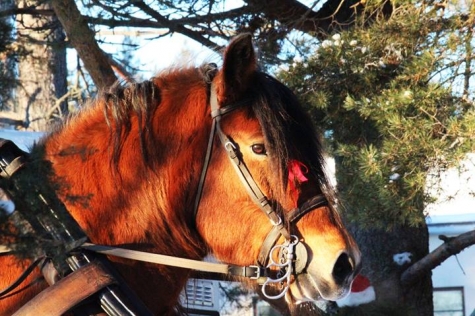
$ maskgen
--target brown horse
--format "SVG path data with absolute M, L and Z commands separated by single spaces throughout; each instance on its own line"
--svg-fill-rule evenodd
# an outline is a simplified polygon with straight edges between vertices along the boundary
M 44 153 L 43 159 L 50 161 L 54 174 L 47 179 L 57 186 L 57 194 L 93 243 L 127 247 L 139 250 L 186 258 L 201 259 L 210 252 L 222 262 L 245 266 L 254 265 L 274 224 L 280 228 L 271 246 L 297 242 L 305 251 L 303 266 L 294 270 L 284 282 L 290 285 L 285 295 L 288 303 L 339 299 L 347 293 L 360 265 L 360 251 L 343 226 L 336 211 L 323 168 L 322 150 L 312 124 L 289 89 L 270 76 L 259 71 L 250 35 L 242 35 L 235 38 L 225 50 L 222 69 L 217 70 L 210 66 L 170 69 L 146 82 L 115 87 L 94 101 L 35 146 L 33 152 Z M 111 258 L 123 277 L 145 304 L 157 315 L 175 314 L 179 294 L 190 274 L 189 270 Z M 45 286 L 40 283 L 0 300 L 0 315 L 10 315 Z M 5 287 L 20 274 L 21 270 L 13 256 L 2 256 L 0 260 L 0 289 Z M 231 147 L 252 179 L 244 177 L 236 171 L 226 153 Z M 269 216 L 255 202 L 256 196 L 248 191 L 262 191 Z M 208 139 L 212 128 L 218 131 L 211 143 L 209 159 L 206 164 Z M 306 202 L 314 196 L 324 197 L 324 203 L 313 204 Z M 303 205 L 307 205 L 305 212 L 291 210 Z M 214 125 L 212 116 L 219 117 L 218 127 Z M 243 181 L 253 182 L 251 190 Z M 271 257 L 277 256 L 276 252 L 267 250 Z M 201 176 L 205 164 L 208 172 Z M 278 294 L 269 286 L 267 291 Z M 210 103 L 217 107 L 210 111 Z M 265 258 L 265 262 L 279 259 Z

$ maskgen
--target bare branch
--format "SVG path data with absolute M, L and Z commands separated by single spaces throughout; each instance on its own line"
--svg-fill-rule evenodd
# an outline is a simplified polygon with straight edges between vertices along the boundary
M 210 13 L 205 15 L 199 15 L 191 17 L 186 17 L 178 19 L 179 23 L 184 24 L 197 24 L 206 22 L 211 23 L 216 21 L 220 21 L 228 19 L 232 19 L 247 14 L 255 13 L 252 7 L 246 6 L 241 7 L 227 11 L 214 13 Z
M 318 37 L 324 37 L 333 30 L 341 27 L 345 25 L 350 25 L 354 23 L 358 5 L 362 6 L 360 0 L 327 0 L 324 4 L 318 11 L 314 11 L 310 8 L 297 0 L 290 0 L 286 1 L 276 0 L 269 0 L 265 1 L 257 0 L 243 0 L 250 6 L 254 7 L 255 10 L 263 12 L 269 19 L 278 21 L 289 28 L 301 31 L 305 33 L 314 34 Z
M 198 32 L 196 32 L 187 28 L 173 20 L 167 18 L 163 16 L 158 12 L 154 10 L 141 0 L 132 2 L 134 5 L 153 18 L 160 24 L 165 25 L 169 28 L 171 32 L 177 32 L 182 34 L 202 44 L 207 47 L 215 49 L 217 45 L 210 40 L 204 37 Z
M 109 56 L 109 61 L 112 67 L 112 68 L 119 76 L 123 80 L 127 82 L 134 82 L 134 79 L 132 74 L 128 72 L 126 68 L 121 64 L 115 60 L 112 56 Z
M 436 267 L 451 256 L 459 253 L 466 248 L 475 244 L 475 230 L 473 230 L 453 238 L 447 239 L 443 244 L 420 260 L 409 267 L 401 276 L 401 282 L 404 286 L 408 286 L 414 283 L 420 276 Z
M 21 118 L 19 113 L 13 112 L 8 112 L 2 111 L 0 117 L 0 125 L 14 126 L 17 127 L 25 127 L 28 125 L 26 121 L 22 118 Z

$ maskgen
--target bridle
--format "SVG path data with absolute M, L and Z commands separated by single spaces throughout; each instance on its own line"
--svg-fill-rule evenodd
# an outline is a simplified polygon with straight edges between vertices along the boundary
M 210 82 L 210 101 L 212 125 L 205 157 L 199 181 L 194 207 L 194 218 L 196 218 L 212 153 L 215 136 L 217 135 L 230 161 L 248 194 L 253 201 L 267 216 L 272 226 L 261 247 L 257 260 L 257 265 L 242 267 L 230 266 L 229 273 L 258 280 L 265 276 L 267 280 L 263 281 L 262 294 L 270 299 L 277 299 L 283 297 L 287 292 L 292 275 L 303 273 L 307 265 L 308 253 L 305 245 L 296 235 L 292 235 L 289 228 L 297 222 L 303 216 L 316 208 L 329 205 L 326 197 L 322 194 L 315 196 L 288 213 L 281 215 L 276 212 L 253 178 L 242 158 L 237 145 L 222 131 L 220 123 L 222 117 L 242 106 L 244 102 L 240 101 L 232 104 L 219 106 L 215 84 Z M 278 295 L 273 296 L 266 292 L 267 286 L 281 284 L 283 288 Z M 276 245 L 281 236 L 285 240 L 283 244 Z M 278 270 L 276 279 L 270 276 L 277 268 Z M 275 254 L 279 258 L 278 263 L 274 261 Z

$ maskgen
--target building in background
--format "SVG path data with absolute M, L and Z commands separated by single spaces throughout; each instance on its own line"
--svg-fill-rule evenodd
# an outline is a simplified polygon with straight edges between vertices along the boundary
M 432 278 L 434 290 L 434 315 L 437 316 L 449 315 L 454 316 L 475 316 L 475 246 L 464 249 L 460 254 L 450 257 L 439 266 L 432 270 Z M 475 213 L 470 214 L 448 215 L 434 216 L 428 219 L 430 252 L 444 243 L 438 236 L 442 235 L 449 238 L 470 231 L 475 230 Z M 475 208 L 475 198 L 471 206 Z
M 451 168 L 440 173 L 440 182 L 434 183 L 429 188 L 429 193 L 436 198 L 435 202 L 429 205 L 426 210 L 428 214 L 427 221 L 429 232 L 429 250 L 433 251 L 445 242 L 438 237 L 444 239 L 454 237 L 467 232 L 475 230 L 475 154 L 471 154 L 460 164 L 459 168 Z M 475 246 L 470 246 L 457 255 L 449 258 L 431 272 L 434 290 L 434 316 L 448 315 L 453 316 L 475 316 Z

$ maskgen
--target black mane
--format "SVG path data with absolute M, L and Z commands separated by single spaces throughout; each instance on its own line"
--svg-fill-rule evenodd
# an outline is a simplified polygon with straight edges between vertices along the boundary
M 308 167 L 309 171 L 317 180 L 323 192 L 330 186 L 324 170 L 324 161 L 322 145 L 317 135 L 315 127 L 310 118 L 303 109 L 294 93 L 287 87 L 271 76 L 267 74 L 259 72 L 256 76 L 255 81 L 252 86 L 251 91 L 257 101 L 253 105 L 253 110 L 261 125 L 268 148 L 272 148 L 273 153 L 276 157 L 275 166 L 283 185 L 284 190 L 287 183 L 288 171 L 288 164 L 290 160 L 295 159 L 300 161 Z
M 150 79 L 139 83 L 129 83 L 125 85 L 118 83 L 103 95 L 105 102 L 104 110 L 106 119 L 111 129 L 111 135 L 113 138 L 113 162 L 117 164 L 122 147 L 121 138 L 125 135 L 129 133 L 131 129 L 130 114 L 131 112 L 135 114 L 138 120 L 140 145 L 144 161 L 146 162 L 149 156 L 148 149 L 152 140 L 150 128 L 152 120 L 153 107 L 156 107 L 160 102 L 160 91 Z

